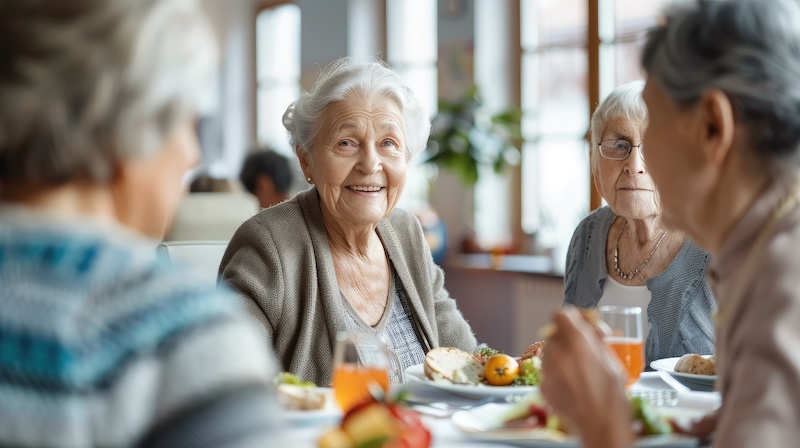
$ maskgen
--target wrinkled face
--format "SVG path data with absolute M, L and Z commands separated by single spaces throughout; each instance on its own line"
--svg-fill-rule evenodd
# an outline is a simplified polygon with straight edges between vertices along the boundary
M 692 128 L 693 112 L 683 109 L 668 96 L 657 77 L 649 76 L 643 92 L 643 98 L 648 108 L 649 124 L 644 135 L 647 143 L 645 151 L 653 180 L 659 191 L 663 210 L 662 221 L 669 227 L 686 229 L 686 223 L 692 207 L 699 204 L 697 200 L 702 189 L 696 180 L 702 177 L 697 175 L 704 164 L 700 156 L 700 152 L 690 137 Z
M 643 146 L 633 148 L 626 160 L 612 160 L 604 158 L 597 150 L 593 152 L 593 156 L 598 158 L 596 182 L 597 189 L 615 213 L 623 217 L 634 219 L 643 219 L 656 216 L 660 213 L 659 196 L 644 160 L 642 152 Z M 644 130 L 646 123 L 633 121 L 623 118 L 616 118 L 608 121 L 602 132 L 600 141 L 613 140 L 626 140 L 633 146 L 641 145 Z
M 404 120 L 400 108 L 391 100 L 378 96 L 366 97 L 352 92 L 344 100 L 329 104 L 323 115 L 324 119 L 310 151 L 297 150 L 305 177 L 310 177 L 318 190 L 326 219 L 334 219 L 340 226 L 357 225 L 374 225 L 393 210 L 402 193 L 406 178 L 407 164 Z
M 120 169 L 121 173 L 115 181 L 113 187 L 118 219 L 124 225 L 152 238 L 158 239 L 162 238 L 177 209 L 179 203 L 186 191 L 183 181 L 185 173 L 199 162 L 200 153 L 193 120 L 179 127 L 168 139 L 160 152 L 146 159 L 127 162 Z

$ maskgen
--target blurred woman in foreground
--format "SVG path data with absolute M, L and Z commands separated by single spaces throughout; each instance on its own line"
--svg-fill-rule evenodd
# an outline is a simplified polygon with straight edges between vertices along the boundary
M 698 422 L 687 431 L 703 437 L 713 433 L 714 447 L 793 447 L 800 438 L 800 268 L 800 168 L 800 27 L 800 4 L 793 0 L 741 0 L 682 3 L 667 9 L 665 22 L 650 33 L 642 59 L 649 78 L 643 94 L 651 118 L 645 133 L 647 163 L 661 196 L 664 224 L 684 231 L 712 254 L 709 277 L 720 307 L 716 319 L 718 387 L 724 400 L 718 412 Z M 557 331 L 548 341 L 542 390 L 549 402 L 579 431 L 586 447 L 632 446 L 631 417 L 622 387 L 619 366 L 604 348 L 595 330 L 572 308 L 556 315 Z
M 182 183 L 185 172 L 200 160 L 193 122 L 199 105 L 196 92 L 207 91 L 215 64 L 212 32 L 196 1 L 189 0 L 17 0 L 0 2 L 0 204 L 0 436 L 1 446 L 33 447 L 154 446 L 177 447 L 268 446 L 276 441 L 274 399 L 270 384 L 275 364 L 268 350 L 242 316 L 230 292 L 206 289 L 194 271 L 157 259 L 154 249 L 183 193 Z

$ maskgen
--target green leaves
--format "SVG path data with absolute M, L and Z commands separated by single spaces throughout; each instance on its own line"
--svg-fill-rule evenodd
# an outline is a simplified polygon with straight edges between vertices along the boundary
M 498 174 L 519 159 L 517 146 L 521 139 L 520 125 L 521 121 L 521 111 L 517 109 L 508 110 L 491 116 L 486 124 L 477 123 L 476 112 L 481 104 L 479 92 L 477 86 L 472 86 L 461 100 L 454 102 L 440 100 L 438 104 L 439 112 L 433 121 L 432 131 L 428 142 L 426 163 L 432 163 L 457 174 L 466 185 L 474 185 L 478 179 L 480 166 L 491 166 Z

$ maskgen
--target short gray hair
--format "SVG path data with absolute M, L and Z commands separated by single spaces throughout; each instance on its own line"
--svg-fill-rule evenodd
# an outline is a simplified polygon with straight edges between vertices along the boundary
M 174 130 L 191 119 L 202 104 L 198 92 L 210 92 L 217 56 L 213 33 L 196 0 L 16 0 L 0 2 L 0 95 L 0 183 L 58 185 L 80 178 L 102 183 L 109 182 L 116 164 L 149 157 L 157 153 Z
M 301 93 L 300 98 L 288 106 L 283 116 L 283 124 L 289 133 L 291 146 L 308 152 L 312 147 L 317 133 L 321 125 L 325 108 L 330 104 L 345 99 L 350 92 L 357 92 L 367 95 L 376 94 L 390 99 L 400 107 L 404 118 L 405 136 L 407 144 L 407 160 L 426 148 L 431 126 L 428 114 L 411 89 L 403 83 L 398 74 L 381 61 L 361 61 L 347 57 L 335 60 L 325 68 L 310 91 Z
M 695 103 L 706 89 L 715 88 L 722 90 L 730 99 L 735 109 L 736 118 L 744 123 L 750 131 L 752 150 L 774 167 L 786 159 L 795 156 L 800 142 L 800 5 L 797 0 L 757 0 L 717 1 L 700 0 L 687 3 L 677 3 L 665 9 L 665 22 L 651 31 L 642 54 L 642 65 L 647 72 L 658 77 L 670 97 L 678 103 L 687 105 Z
M 615 119 L 624 119 L 638 123 L 645 122 L 648 117 L 646 105 L 641 97 L 644 86 L 644 81 L 638 80 L 615 87 L 611 92 L 598 106 L 592 116 L 590 124 L 591 164 L 592 174 L 597 174 L 600 140 L 608 122 Z

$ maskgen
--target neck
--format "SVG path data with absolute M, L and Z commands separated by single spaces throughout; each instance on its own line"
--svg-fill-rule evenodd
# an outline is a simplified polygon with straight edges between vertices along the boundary
M 325 224 L 326 231 L 331 249 L 337 252 L 366 257 L 374 247 L 376 243 L 380 244 L 376 231 L 377 225 L 368 225 L 355 227 L 347 225 L 342 225 L 333 219 L 326 219 L 323 212 L 323 220 Z
M 112 222 L 116 221 L 115 210 L 111 195 L 106 187 L 87 182 L 71 182 L 57 187 L 47 186 L 48 187 L 27 185 L 18 187 L 4 187 L 0 192 L 0 201 L 21 206 L 48 212 L 62 216 L 82 216 L 94 218 L 100 221 Z
M 643 219 L 623 218 L 627 222 L 626 227 L 631 234 L 630 238 L 635 242 L 637 246 L 642 247 L 651 245 L 653 241 L 662 237 L 666 229 L 661 224 L 660 216 L 654 216 Z
M 734 228 L 756 199 L 771 182 L 771 177 L 765 168 L 758 169 L 758 164 L 746 163 L 740 155 L 730 162 L 731 166 L 726 170 L 722 170 L 711 191 L 696 209 L 695 218 L 687 223 L 688 233 L 699 245 L 712 253 L 717 253 Z

